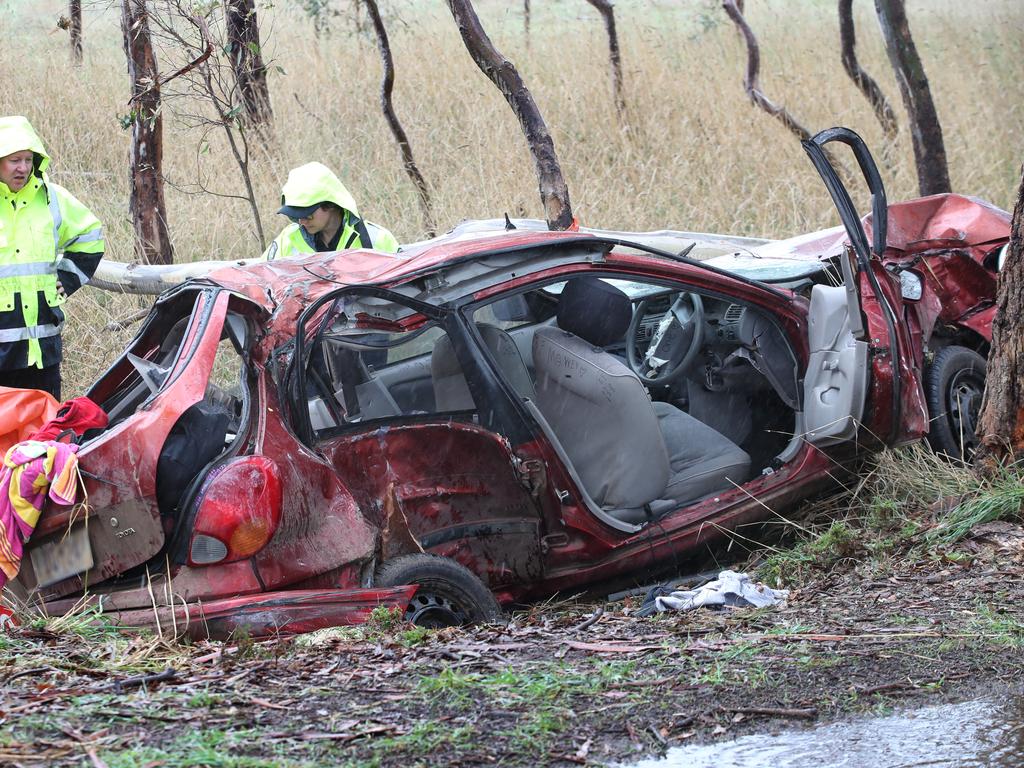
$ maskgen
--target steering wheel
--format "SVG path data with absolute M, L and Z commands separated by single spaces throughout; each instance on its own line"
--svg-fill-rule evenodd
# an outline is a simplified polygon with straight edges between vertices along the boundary
M 649 305 L 650 298 L 640 301 L 635 310 L 626 336 L 627 360 L 630 367 L 646 386 L 659 386 L 668 384 L 684 373 L 691 364 L 703 344 L 704 334 L 704 313 L 701 297 L 697 294 L 682 291 L 664 314 L 656 327 L 646 352 L 641 356 L 636 343 L 636 337 Z

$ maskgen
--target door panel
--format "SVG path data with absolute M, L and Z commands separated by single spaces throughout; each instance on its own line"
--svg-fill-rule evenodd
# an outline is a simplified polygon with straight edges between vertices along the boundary
M 850 322 L 851 309 L 846 288 L 817 285 L 813 287 L 808 321 L 810 355 L 804 382 L 804 406 L 802 431 L 808 441 L 817 445 L 828 445 L 854 439 L 858 432 L 863 414 L 868 380 L 868 343 L 855 338 Z

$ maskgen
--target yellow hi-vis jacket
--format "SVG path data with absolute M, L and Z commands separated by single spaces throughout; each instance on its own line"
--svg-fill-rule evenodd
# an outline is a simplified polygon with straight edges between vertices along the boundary
M 290 171 L 288 178 L 282 190 L 282 205 L 306 207 L 326 202 L 332 202 L 343 210 L 343 221 L 336 249 L 365 248 L 390 253 L 398 252 L 399 245 L 392 233 L 385 228 L 360 218 L 354 199 L 347 189 L 333 172 L 321 163 L 311 162 Z M 284 228 L 265 251 L 262 258 L 269 260 L 317 252 L 315 238 L 297 223 L 292 223 Z
M 65 319 L 60 307 L 66 299 L 58 294 L 58 279 L 67 296 L 90 280 L 103 254 L 104 244 L 101 223 L 91 212 L 64 188 L 48 180 L 45 172 L 50 160 L 38 136 L 25 117 L 0 117 L 0 158 L 27 149 L 34 153 L 34 169 L 24 187 L 16 193 L 0 181 L 0 370 L 12 370 L 30 367 L 47 367 L 59 363 L 62 356 L 60 333 Z

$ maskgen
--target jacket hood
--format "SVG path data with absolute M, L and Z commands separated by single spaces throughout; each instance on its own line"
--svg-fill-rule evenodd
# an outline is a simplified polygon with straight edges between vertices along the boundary
M 290 171 L 286 182 L 282 189 L 282 206 L 305 207 L 312 206 L 325 201 L 333 203 L 357 216 L 358 211 L 353 197 L 334 173 L 324 165 L 318 162 L 311 162 Z
M 26 117 L 20 116 L 5 116 L 0 118 L 0 158 L 17 152 L 30 149 L 37 157 L 35 164 L 36 173 L 41 174 L 47 169 L 50 159 L 38 135 Z

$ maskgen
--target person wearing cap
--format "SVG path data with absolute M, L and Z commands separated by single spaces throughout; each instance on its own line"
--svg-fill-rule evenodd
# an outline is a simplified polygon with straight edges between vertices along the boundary
M 282 191 L 282 207 L 277 211 L 293 221 L 275 239 L 262 255 L 267 260 L 309 253 L 361 248 L 394 253 L 398 251 L 398 242 L 389 230 L 360 218 L 353 197 L 335 174 L 320 162 L 311 162 L 291 170 Z
M 101 222 L 65 188 L 48 180 L 46 170 L 51 162 L 37 133 L 24 116 L 0 116 L 0 386 L 49 391 L 59 402 L 61 386 L 60 365 L 63 353 L 61 334 L 65 319 L 61 308 L 67 297 L 89 281 L 103 256 L 104 244 Z

